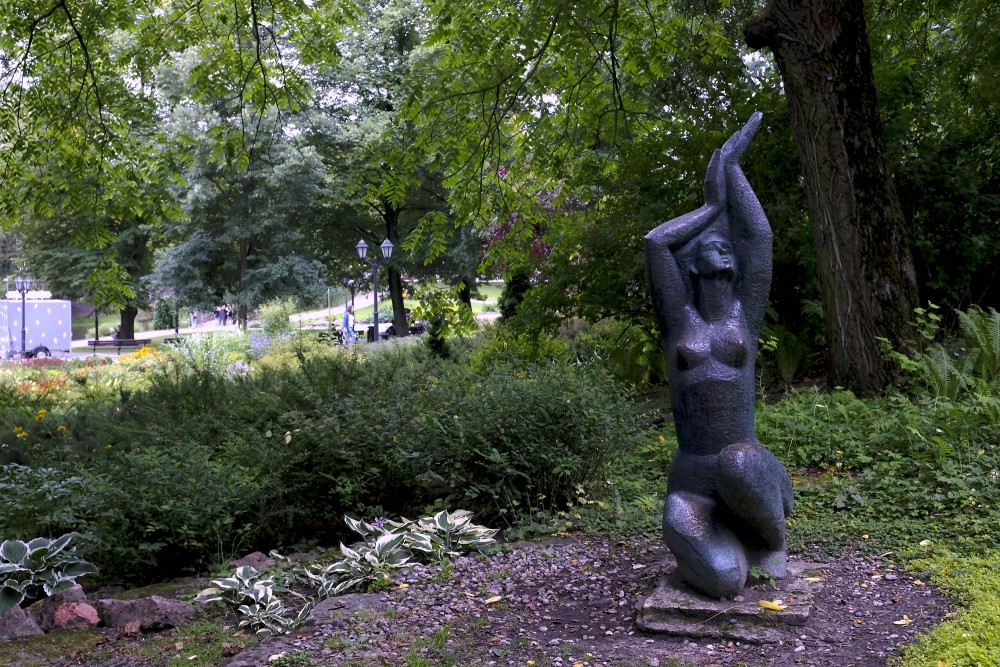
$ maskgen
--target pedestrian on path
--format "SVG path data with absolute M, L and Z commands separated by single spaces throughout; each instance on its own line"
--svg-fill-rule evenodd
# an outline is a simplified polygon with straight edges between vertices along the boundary
M 345 347 L 349 343 L 356 343 L 357 339 L 354 327 L 355 322 L 354 309 L 353 305 L 347 305 L 344 315 L 342 325 L 342 335 Z

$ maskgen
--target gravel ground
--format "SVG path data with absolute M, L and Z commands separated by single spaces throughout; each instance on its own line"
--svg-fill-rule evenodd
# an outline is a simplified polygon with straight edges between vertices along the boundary
M 395 582 L 402 587 L 383 593 L 344 596 L 323 602 L 313 613 L 314 622 L 293 636 L 272 639 L 222 663 L 227 667 L 255 667 L 282 653 L 307 653 L 317 665 L 534 665 L 538 667 L 622 667 L 668 665 L 671 658 L 702 665 L 806 666 L 866 667 L 886 664 L 889 656 L 940 621 L 950 611 L 946 601 L 929 586 L 881 560 L 850 552 L 823 562 L 822 575 L 827 580 L 810 621 L 805 626 L 791 629 L 785 642 L 768 645 L 644 635 L 634 627 L 635 604 L 653 589 L 659 574 L 673 561 L 661 543 L 644 540 L 616 541 L 582 538 L 518 544 L 510 551 L 487 557 L 462 557 L 446 572 L 437 567 L 415 567 Z M 907 625 L 895 625 L 904 615 L 912 621 Z

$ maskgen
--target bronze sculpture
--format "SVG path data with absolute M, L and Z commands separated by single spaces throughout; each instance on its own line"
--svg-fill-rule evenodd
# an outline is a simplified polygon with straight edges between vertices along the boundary
M 664 539 L 677 560 L 680 576 L 693 588 L 712 597 L 732 597 L 740 593 L 750 573 L 781 579 L 786 573 L 785 520 L 793 506 L 791 482 L 781 463 L 756 439 L 754 424 L 754 361 L 771 279 L 772 239 L 769 223 L 739 164 L 761 121 L 758 112 L 712 156 L 705 179 L 706 202 L 701 208 L 660 225 L 646 236 L 646 260 L 654 307 L 660 325 L 669 375 L 670 395 L 679 448 L 670 468 L 663 521 Z

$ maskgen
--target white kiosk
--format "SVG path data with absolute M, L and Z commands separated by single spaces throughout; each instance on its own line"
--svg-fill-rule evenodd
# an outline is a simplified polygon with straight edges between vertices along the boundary
M 72 344 L 72 314 L 70 301 L 53 299 L 48 291 L 30 291 L 25 295 L 24 330 L 25 335 L 24 348 L 28 356 L 51 356 L 52 350 L 70 351 Z M 17 291 L 9 290 L 0 304 L 0 350 L 3 358 L 9 358 L 20 353 L 22 327 L 21 296 Z

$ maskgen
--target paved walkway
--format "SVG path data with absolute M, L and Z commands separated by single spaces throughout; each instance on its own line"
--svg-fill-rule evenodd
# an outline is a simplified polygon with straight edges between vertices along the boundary
M 208 320 L 196 326 L 181 327 L 177 330 L 173 329 L 149 330 L 135 333 L 135 340 L 150 340 L 154 338 L 180 334 L 190 334 L 237 330 L 234 324 L 224 326 L 217 324 L 210 311 L 202 314 Z M 342 317 L 346 304 L 339 304 L 331 308 L 294 314 L 289 318 L 294 323 L 322 319 L 330 315 Z M 372 294 L 357 294 L 354 300 L 355 308 L 363 308 L 373 304 Z M 86 347 L 87 341 L 93 339 L 89 337 L 72 341 L 73 348 Z M 102 340 L 110 338 L 109 336 L 102 336 Z M 111 354 L 116 354 L 116 350 L 111 350 Z

